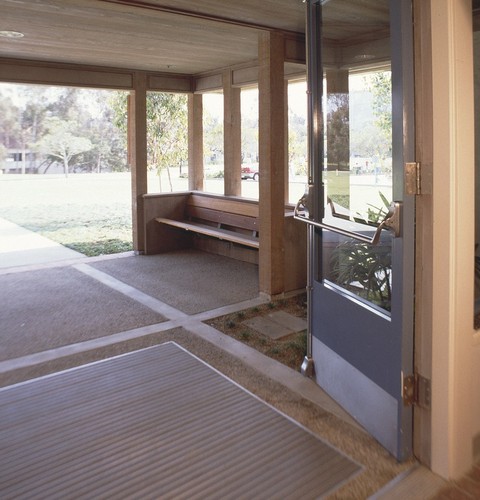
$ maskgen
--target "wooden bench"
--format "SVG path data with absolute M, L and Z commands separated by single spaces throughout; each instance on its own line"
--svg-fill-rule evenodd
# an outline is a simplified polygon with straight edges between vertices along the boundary
M 259 248 L 258 219 L 258 204 L 244 203 L 237 199 L 217 198 L 194 194 L 190 194 L 187 199 L 182 219 L 177 219 L 162 217 L 155 218 L 155 222 L 184 230 L 257 249 Z

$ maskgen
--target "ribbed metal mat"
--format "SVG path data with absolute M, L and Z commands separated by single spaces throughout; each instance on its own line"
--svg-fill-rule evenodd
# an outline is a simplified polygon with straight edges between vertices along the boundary
M 0 499 L 103 498 L 203 498 L 259 498 L 317 498 L 341 485 L 360 470 L 359 465 L 252 395 L 174 343 L 161 345 L 61 372 L 0 390 Z

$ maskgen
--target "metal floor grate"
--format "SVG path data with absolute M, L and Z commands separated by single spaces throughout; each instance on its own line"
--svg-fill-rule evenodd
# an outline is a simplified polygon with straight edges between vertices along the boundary
M 252 395 L 174 343 L 161 345 L 61 372 L 0 390 L 0 495 L 1 499 L 38 498 L 176 498 L 317 498 L 335 489 L 361 470 L 359 465 Z

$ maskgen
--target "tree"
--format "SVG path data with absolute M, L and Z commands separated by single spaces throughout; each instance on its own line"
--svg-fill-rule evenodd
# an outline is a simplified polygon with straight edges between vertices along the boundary
M 107 97 L 105 91 L 99 90 L 88 90 L 85 96 L 88 100 L 89 107 L 96 111 L 93 113 L 83 112 L 84 119 L 82 125 L 82 130 L 92 143 L 92 149 L 83 153 L 84 165 L 81 167 L 86 171 L 99 173 L 103 170 L 120 172 L 128 170 L 126 150 L 126 132 L 122 132 L 114 123 L 115 114 Z
M 0 164 L 6 159 L 7 155 L 7 150 L 5 146 L 1 144 L 0 145 Z M 0 172 L 1 174 L 1 170 L 0 168 Z
M 188 159 L 188 144 L 187 140 L 188 126 L 187 98 L 185 95 L 156 92 L 150 92 L 147 96 L 147 150 L 150 168 L 156 171 L 158 176 L 161 190 L 161 172 L 166 168 L 171 191 L 173 191 L 170 172 L 170 167 L 179 166 Z
M 0 96 L 0 142 L 6 149 L 18 147 L 18 137 L 20 130 L 18 118 L 20 112 L 19 108 L 15 106 L 11 98 Z
M 77 124 L 74 122 L 61 120 L 57 118 L 50 118 L 48 126 L 48 133 L 41 138 L 37 145 L 38 150 L 52 157 L 56 160 L 62 163 L 64 170 L 65 176 L 68 177 L 69 172 L 71 165 L 75 158 L 79 155 L 92 149 L 93 145 L 88 138 L 76 135 Z
M 156 92 L 147 92 L 147 151 L 148 169 L 157 173 L 161 189 L 161 174 L 163 170 L 167 170 L 171 191 L 173 189 L 170 172 L 170 167 L 179 166 L 188 159 L 188 145 L 187 141 L 188 125 L 187 99 L 186 95 Z M 127 95 L 123 93 L 112 94 L 111 103 L 114 114 L 113 122 L 125 135 L 127 131 Z
M 204 126 L 203 130 L 204 138 L 204 155 L 209 158 L 222 158 L 224 150 L 223 133 L 223 123 L 215 116 L 206 109 L 204 107 Z
M 392 132 L 392 94 L 391 71 L 383 71 L 370 74 L 367 81 L 368 89 L 371 93 L 373 97 L 372 107 L 375 118 L 375 126 L 379 135 L 378 146 L 378 150 L 377 154 L 382 161 L 391 156 Z M 386 169 L 390 168 L 387 164 Z
M 349 148 L 350 136 L 349 113 L 349 95 L 345 93 L 332 93 L 327 95 L 327 153 L 328 159 L 327 170 L 349 170 Z

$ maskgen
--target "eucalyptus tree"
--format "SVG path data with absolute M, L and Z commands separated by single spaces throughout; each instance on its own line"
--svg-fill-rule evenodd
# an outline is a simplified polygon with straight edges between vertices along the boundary
M 176 166 L 180 167 L 188 158 L 188 144 L 187 140 L 188 128 L 188 120 L 187 99 L 186 95 L 158 92 L 147 92 L 147 151 L 148 169 L 157 173 L 161 190 L 162 192 L 161 177 L 162 172 L 166 169 L 171 190 L 173 190 L 170 168 Z M 110 103 L 114 112 L 114 123 L 126 136 L 127 128 L 127 95 L 123 93 L 114 93 L 111 98 Z

